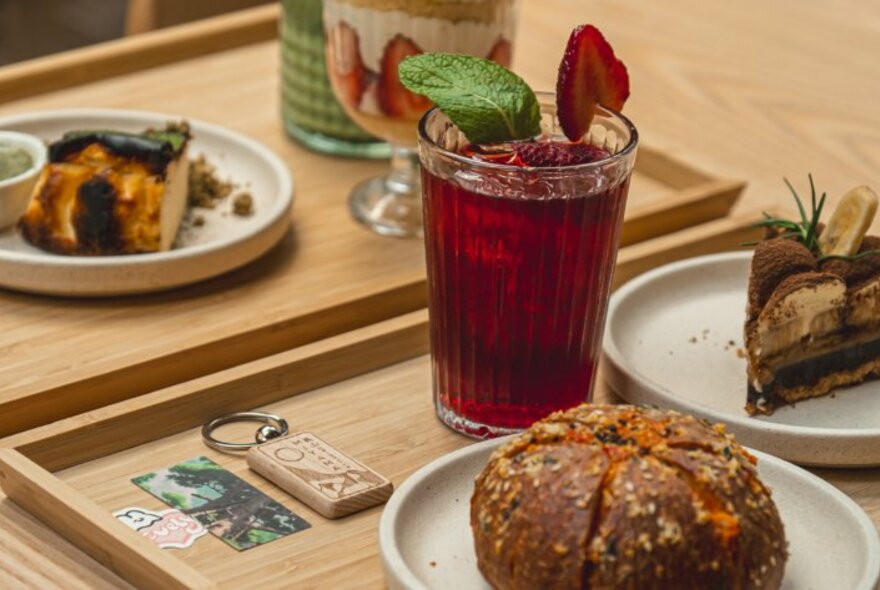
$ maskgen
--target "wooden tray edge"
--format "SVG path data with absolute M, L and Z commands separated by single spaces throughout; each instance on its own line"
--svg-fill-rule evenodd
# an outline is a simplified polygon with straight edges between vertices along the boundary
M 654 149 L 641 145 L 637 157 L 637 166 L 642 174 L 661 181 L 674 189 L 684 189 L 699 185 L 713 180 L 712 176 L 686 163 L 680 158 L 673 157 L 667 150 Z
M 16 449 L 45 468 L 54 471 L 199 426 L 221 414 L 252 409 L 424 354 L 428 351 L 427 311 L 423 309 L 359 329 L 127 400 L 0 440 L 0 446 Z M 150 433 L 138 430 L 145 422 L 150 424 Z
M 661 236 L 671 234 L 680 230 L 727 216 L 735 205 L 747 183 L 741 181 L 718 179 L 711 179 L 693 186 L 677 189 L 673 195 L 666 199 L 634 208 L 626 220 L 621 233 L 621 246 L 627 246 Z
M 0 449 L 0 482 L 8 497 L 79 548 L 139 588 L 162 590 L 213 589 L 216 585 L 195 569 L 162 550 L 152 542 L 124 525 L 83 495 L 17 451 L 10 449 Z
M 428 315 L 424 308 L 388 320 L 172 386 L 2 439 L 0 446 L 15 448 L 47 469 L 55 471 L 198 426 L 222 413 L 247 410 L 427 353 L 428 349 Z M 759 215 L 748 213 L 712 222 L 621 250 L 613 283 L 615 287 L 650 268 L 687 257 L 735 248 L 740 242 L 755 238 L 760 231 L 751 226 Z M 151 433 L 140 432 L 136 426 L 150 419 Z
M 172 587 L 182 578 L 191 587 L 211 587 L 198 571 L 193 578 L 184 563 L 165 564 L 165 555 L 156 547 L 141 548 L 131 540 L 132 535 L 105 534 L 121 526 L 92 502 L 49 473 L 198 426 L 221 413 L 249 409 L 292 396 L 425 353 L 428 348 L 428 312 L 422 310 L 162 390 L 2 440 L 0 452 L 0 485 L 12 500 L 126 580 L 145 588 Z M 746 214 L 713 222 L 622 250 L 615 279 L 617 284 L 649 268 L 681 258 L 735 247 L 743 237 L 755 236 L 757 214 Z M 149 433 L 136 428 L 150 423 Z M 155 586 L 155 580 L 163 580 L 165 586 Z
M 757 211 L 749 211 L 692 227 L 679 232 L 639 243 L 622 249 L 619 254 L 612 284 L 613 290 L 636 276 L 661 265 L 686 258 L 730 250 L 745 242 L 759 239 L 763 229 L 754 227 L 754 223 L 761 219 L 761 213 Z
M 425 279 L 417 281 L 389 286 L 373 293 L 364 293 L 361 298 L 320 308 L 295 318 L 272 322 L 226 338 L 212 341 L 167 355 L 142 360 L 115 370 L 37 390 L 20 392 L 17 399 L 0 403 L 0 438 L 112 404 L 135 398 L 146 393 L 211 374 L 335 335 L 348 332 L 426 306 Z
M 281 5 L 276 3 L 185 24 L 18 63 L 0 68 L 0 104 L 142 70 L 199 56 L 273 39 L 277 36 Z
M 14 399 L 0 400 L 0 438 L 141 395 L 326 338 L 422 308 L 427 304 L 425 278 L 420 278 L 385 287 L 373 293 L 365 293 L 358 299 L 316 309 L 298 317 L 271 322 L 234 335 L 163 355 L 129 361 L 113 370 L 92 369 L 90 374 L 64 374 L 54 384 L 45 382 L 18 390 Z M 712 179 L 676 191 L 669 199 L 637 209 L 623 224 L 622 241 L 623 246 L 650 240 L 727 215 L 738 199 L 744 182 Z M 644 148 L 640 156 L 650 162 L 658 159 L 671 170 L 674 178 L 666 183 L 671 187 L 711 177 L 649 148 Z

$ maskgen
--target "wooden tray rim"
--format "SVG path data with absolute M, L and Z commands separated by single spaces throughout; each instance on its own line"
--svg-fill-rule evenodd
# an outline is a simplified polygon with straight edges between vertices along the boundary
M 216 338 L 154 356 L 122 359 L 115 368 L 95 368 L 91 373 L 70 378 L 61 374 L 51 382 L 44 381 L 17 390 L 14 397 L 0 398 L 0 438 L 141 395 L 145 393 L 245 363 L 323 338 L 421 308 L 425 305 L 426 278 L 420 277 L 387 284 L 360 294 L 356 298 L 319 302 L 293 315 L 284 315 L 223 338 Z M 639 152 L 636 167 L 638 173 L 670 188 L 671 194 L 661 199 L 627 209 L 620 242 L 627 247 L 650 242 L 666 235 L 729 215 L 746 185 L 741 181 L 715 178 L 687 164 L 643 145 Z
M 421 277 L 374 289 L 350 301 L 316 302 L 313 308 L 254 326 L 228 337 L 216 338 L 165 353 L 122 359 L 114 366 L 97 366 L 81 373 L 60 375 L 24 387 L 0 400 L 0 437 L 85 412 L 262 357 L 425 306 L 425 278 Z M 276 39 L 282 7 L 276 4 L 250 9 L 0 68 L 0 101 L 25 98 L 252 44 Z M 736 203 L 746 183 L 714 177 L 660 151 L 641 145 L 636 165 L 638 173 L 670 188 L 671 194 L 663 199 L 629 207 L 621 238 L 622 245 L 631 245 L 727 215 Z
M 173 63 L 180 61 L 270 40 L 276 37 L 281 13 L 280 3 L 274 3 L 188 23 L 130 36 L 0 67 L 0 103 L 5 103 Z
M 421 310 L 180 384 L 8 438 L 0 441 L 0 484 L 8 497 L 87 553 L 125 579 L 141 588 L 213 588 L 217 585 L 188 564 L 173 558 L 126 527 L 99 506 L 50 473 L 196 427 L 221 413 L 252 409 L 425 354 L 428 349 L 428 311 Z M 615 277 L 616 286 L 647 269 L 672 260 L 726 249 L 759 234 L 753 223 L 759 217 L 755 213 L 718 220 L 621 250 Z

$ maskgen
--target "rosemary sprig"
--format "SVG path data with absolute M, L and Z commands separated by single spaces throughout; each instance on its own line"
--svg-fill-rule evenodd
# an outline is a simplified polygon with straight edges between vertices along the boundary
M 764 211 L 764 219 L 754 225 L 756 227 L 772 228 L 785 230 L 780 237 L 792 238 L 801 243 L 812 252 L 818 256 L 822 256 L 818 244 L 818 225 L 826 200 L 826 192 L 817 198 L 816 188 L 811 174 L 808 175 L 811 190 L 809 215 L 800 197 L 788 179 L 784 177 L 784 181 L 794 198 L 801 218 L 800 222 L 775 217 Z
M 810 199 L 810 210 L 808 214 L 803 202 L 795 189 L 788 179 L 784 178 L 785 183 L 793 196 L 797 205 L 801 220 L 799 222 L 775 217 L 766 212 L 762 212 L 765 218 L 752 226 L 784 230 L 778 237 L 795 240 L 801 243 L 816 256 L 818 262 L 835 259 L 854 261 L 870 256 L 880 255 L 880 249 L 872 249 L 849 256 L 839 255 L 823 255 L 818 242 L 818 225 L 826 200 L 826 192 L 817 198 L 817 194 L 812 175 L 808 174 L 811 194 Z M 741 243 L 741 246 L 756 246 L 759 241 Z

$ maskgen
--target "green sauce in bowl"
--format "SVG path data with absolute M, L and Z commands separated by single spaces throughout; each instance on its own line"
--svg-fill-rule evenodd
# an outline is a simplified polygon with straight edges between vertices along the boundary
M 34 164 L 33 159 L 29 153 L 25 150 L 8 144 L 0 143 L 0 181 L 15 177 L 31 169 Z

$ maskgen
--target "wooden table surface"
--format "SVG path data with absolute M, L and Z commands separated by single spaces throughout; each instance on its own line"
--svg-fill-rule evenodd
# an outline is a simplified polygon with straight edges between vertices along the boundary
M 224 357 L 238 357 L 243 351 L 253 358 L 344 329 L 425 304 L 422 290 L 409 287 L 423 274 L 423 250 L 420 242 L 380 238 L 358 227 L 347 214 L 346 189 L 356 180 L 378 174 L 388 163 L 325 158 L 307 151 L 287 139 L 278 110 L 279 49 L 275 43 L 263 43 L 3 105 L 0 115 L 72 106 L 144 109 L 215 122 L 261 139 L 287 162 L 294 162 L 296 189 L 292 231 L 279 246 L 259 261 L 231 274 L 190 287 L 163 294 L 100 300 L 57 299 L 0 291 L 0 403 L 13 404 L 42 391 L 39 414 L 71 415 L 59 399 L 75 388 L 74 395 L 88 396 L 97 407 L 125 395 L 140 393 L 228 366 Z M 27 423 L 29 413 L 35 414 L 36 403 L 17 404 L 6 417 L 0 415 L 0 437 L 11 433 L 9 425 Z M 112 371 L 135 365 L 143 366 L 136 379 Z M 278 325 L 293 314 L 305 320 Z M 343 307 L 345 312 L 324 312 Z M 193 101 L 204 92 L 205 99 Z
M 632 77 L 633 96 L 626 109 L 641 130 L 644 142 L 721 176 L 747 179 L 751 183 L 740 207 L 789 203 L 780 178 L 787 176 L 802 187 L 809 171 L 833 200 L 856 183 L 880 186 L 880 29 L 880 16 L 870 0 L 806 3 L 795 0 L 723 2 L 595 0 L 586 5 L 565 0 L 525 0 L 515 67 L 537 88 L 552 88 L 560 53 L 571 27 L 583 21 L 599 24 L 626 62 Z M 291 145 L 283 136 L 275 109 L 245 108 L 254 101 L 275 101 L 278 80 L 278 44 L 265 42 L 174 65 L 2 105 L 0 114 L 70 106 L 145 108 L 223 123 L 235 111 L 234 129 L 248 133 L 257 128 L 284 158 L 295 154 L 304 169 L 325 166 L 327 160 Z M 185 307 L 194 290 L 175 294 L 115 303 L 70 301 L 61 306 L 54 300 L 7 294 L 0 295 L 0 346 L 6 371 L 15 376 L 0 383 L 0 397 L 42 381 L 64 386 L 71 375 L 84 375 L 111 357 L 125 357 L 127 350 L 107 350 L 101 343 L 104 336 L 125 331 L 150 319 L 139 354 L 161 354 L 164 333 L 188 329 L 194 347 L 222 327 L 200 325 L 195 316 L 163 321 L 166 312 Z M 320 245 L 297 251 L 295 257 L 277 255 L 241 273 L 198 289 L 202 306 L 224 306 L 233 297 L 242 302 L 227 321 L 246 319 L 255 327 L 272 320 L 263 311 L 246 306 L 249 293 L 274 279 L 273 265 L 306 264 L 349 273 L 347 288 L 379 290 L 413 275 L 423 262 L 419 244 L 377 239 L 366 233 L 346 244 L 346 260 L 328 259 Z M 4 588 L 115 588 L 122 583 L 4 500 L 0 504 L 0 586 Z M 328 190 L 329 179 L 314 176 L 301 178 L 295 235 L 333 235 L 334 228 L 349 222 L 341 193 Z M 877 523 L 879 470 L 821 472 L 868 508 Z M 335 160 L 337 177 L 362 178 L 380 169 L 378 164 Z M 320 308 L 306 281 L 280 296 Z M 225 89 L 194 105 L 186 95 L 219 84 Z M 105 311 L 101 325 L 82 321 L 96 307 Z M 40 346 L 46 357 L 24 361 L 28 346 Z M 17 343 L 21 330 L 40 336 L 30 345 Z M 337 290 L 324 293 L 326 303 L 344 296 Z M 231 71 L 239 74 L 228 84 Z
M 335 521 L 327 520 L 249 470 L 242 458 L 204 448 L 199 428 L 194 428 L 56 472 L 55 476 L 108 512 L 133 505 L 160 510 L 163 504 L 130 483 L 130 479 L 151 470 L 168 466 L 203 454 L 248 481 L 310 522 L 313 529 L 256 550 L 235 553 L 213 538 L 173 555 L 225 589 L 348 588 L 382 588 L 383 576 L 376 540 L 381 508 L 375 508 Z M 426 462 L 474 442 L 448 429 L 435 418 L 431 401 L 430 358 L 421 356 L 264 406 L 261 410 L 293 418 L 298 426 L 318 435 L 391 479 L 396 487 Z M 861 504 L 880 528 L 880 470 L 844 470 L 822 473 Z M 225 440 L 247 440 L 255 428 L 251 423 L 226 426 L 222 434 Z M 596 401 L 619 401 L 602 382 L 596 392 Z M 437 568 L 452 567 L 456 564 L 438 563 Z
M 238 271 L 204 283 L 158 295 L 84 300 L 29 296 L 0 290 L 0 353 L 8 360 L 0 366 L 0 438 L 5 436 L 381 320 L 425 306 L 423 250 L 420 241 L 382 238 L 360 227 L 349 215 L 345 200 L 354 183 L 388 170 L 388 162 L 368 162 L 326 157 L 309 152 L 286 138 L 278 111 L 279 51 L 277 42 L 254 42 L 252 37 L 262 30 L 264 39 L 272 39 L 279 6 L 240 13 L 227 30 L 241 48 L 217 53 L 218 26 L 214 20 L 177 29 L 178 44 L 189 50 L 202 49 L 206 56 L 179 61 L 172 41 L 156 42 L 171 35 L 161 32 L 121 42 L 116 66 L 140 67 L 146 59 L 164 59 L 171 63 L 113 78 L 108 71 L 100 81 L 45 93 L 28 77 L 41 69 L 30 63 L 0 71 L 0 95 L 30 92 L 29 97 L 0 106 L 0 116 L 63 107 L 103 107 L 151 110 L 225 125 L 263 142 L 281 156 L 294 175 L 296 187 L 292 232 L 270 254 Z M 643 146 L 630 192 L 623 239 L 634 242 L 722 215 L 738 195 L 742 182 L 674 163 Z M 90 59 L 80 59 L 83 52 L 47 58 L 43 67 L 69 72 L 71 60 L 79 63 L 77 77 L 106 70 L 115 50 L 111 45 L 88 50 Z M 707 193 L 715 198 L 693 205 Z M 44 75 L 41 84 L 59 81 Z

